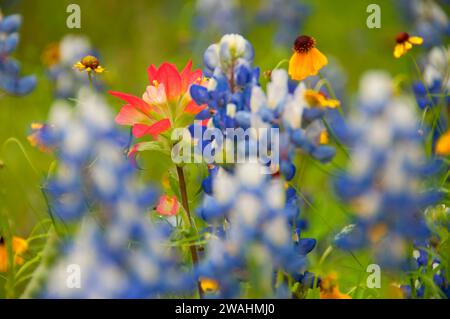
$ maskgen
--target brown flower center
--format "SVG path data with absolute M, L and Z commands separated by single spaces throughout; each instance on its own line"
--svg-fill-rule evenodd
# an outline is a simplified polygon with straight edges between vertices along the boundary
M 305 53 L 309 52 L 312 48 L 314 48 L 316 43 L 315 39 L 309 36 L 305 35 L 301 35 L 296 38 L 294 45 L 294 50 L 299 53 Z
M 96 69 L 100 64 L 99 60 L 96 57 L 92 56 L 86 56 L 81 60 L 81 64 L 82 64 L 87 68 Z
M 403 32 L 399 33 L 396 37 L 396 42 L 399 44 L 405 43 L 409 38 L 409 34 L 405 32 Z

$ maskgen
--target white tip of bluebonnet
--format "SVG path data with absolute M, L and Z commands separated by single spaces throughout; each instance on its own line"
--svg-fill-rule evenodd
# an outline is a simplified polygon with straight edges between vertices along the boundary
M 245 223 L 247 225 L 255 226 L 258 220 L 259 215 L 261 214 L 262 210 L 259 198 L 248 193 L 243 193 L 236 198 L 235 209 L 231 213 L 234 222 L 238 223 L 241 222 Z
M 294 98 L 290 97 L 288 97 L 287 101 L 284 107 L 283 117 L 283 121 L 292 129 L 297 129 L 301 128 L 303 111 L 305 104 L 301 102 L 303 98 L 297 98 L 297 93 L 296 95 L 295 93 Z
M 254 163 L 245 163 L 243 164 L 237 165 L 236 171 L 236 175 L 241 185 L 253 187 L 258 187 L 265 178 L 265 175 L 262 169 L 261 165 Z
M 100 95 L 93 93 L 90 89 L 86 88 L 81 88 L 78 95 L 79 101 L 79 109 L 81 117 L 87 122 L 95 129 L 101 131 L 110 129 L 114 125 L 112 113 L 106 104 L 104 99 Z
M 236 113 L 236 104 L 232 103 L 228 103 L 230 104 L 227 104 L 226 108 L 226 112 L 227 116 L 231 117 L 229 118 L 234 118 Z
M 259 86 L 254 86 L 252 89 L 250 104 L 251 111 L 254 113 L 258 111 L 261 107 L 267 106 L 267 102 L 266 97 L 261 87 Z
M 286 71 L 282 69 L 277 69 L 272 71 L 271 77 L 271 81 L 267 85 L 268 108 L 274 109 L 278 106 L 284 102 L 288 94 L 288 75 Z
M 49 117 L 49 124 L 53 125 L 58 128 L 63 128 L 67 126 L 71 119 L 72 115 L 72 109 L 71 105 L 67 102 L 63 100 L 56 100 L 51 107 Z
M 62 148 L 65 154 L 75 158 L 77 158 L 88 151 L 91 145 L 91 136 L 87 128 L 82 123 L 78 122 L 70 122 L 67 126 L 65 132 L 65 137 L 62 144 Z
M 394 127 L 398 130 L 407 130 L 414 131 L 417 126 L 417 115 L 414 107 L 414 101 L 403 97 L 394 99 L 388 106 L 388 113 L 389 119 Z
M 204 63 L 207 69 L 213 70 L 217 67 L 218 67 L 220 62 L 219 57 L 219 45 L 217 44 L 211 44 L 206 50 L 203 57 Z
M 220 43 L 220 50 L 219 54 L 222 59 L 239 59 L 237 58 L 252 59 L 252 52 L 249 52 L 250 49 L 248 41 L 242 36 L 238 34 L 226 34 L 221 38 Z
M 64 37 L 61 41 L 59 45 L 61 63 L 66 64 L 71 66 L 83 58 L 83 57 L 92 53 L 91 45 L 87 37 L 78 35 L 69 34 Z
M 274 180 L 272 181 L 271 181 L 268 187 L 267 194 L 267 201 L 270 207 L 274 209 L 282 209 L 285 205 L 285 195 L 284 188 L 281 181 L 279 180 Z
M 276 246 L 284 246 L 290 242 L 290 231 L 286 222 L 286 219 L 282 217 L 276 217 L 275 219 L 271 220 L 264 225 L 264 233 L 267 239 L 268 239 Z
M 214 195 L 218 202 L 224 204 L 231 200 L 234 194 L 233 190 L 236 188 L 234 184 L 233 178 L 223 169 L 219 169 L 216 177 L 213 181 L 213 191 Z
M 372 105 L 376 107 L 384 103 L 391 97 L 393 92 L 393 88 L 392 81 L 390 76 L 387 72 L 383 71 L 374 70 L 372 71 L 368 71 L 364 73 L 361 79 L 359 84 L 360 88 L 360 99 L 361 103 L 367 106 Z

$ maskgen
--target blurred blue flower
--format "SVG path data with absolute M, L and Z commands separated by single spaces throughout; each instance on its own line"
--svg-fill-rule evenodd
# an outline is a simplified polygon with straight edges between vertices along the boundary
M 54 298 L 139 298 L 158 297 L 167 293 L 188 292 L 196 286 L 192 276 L 180 270 L 180 261 L 169 244 L 172 228 L 166 224 L 152 222 L 148 214 L 158 198 L 156 190 L 140 183 L 136 175 L 136 170 L 123 152 L 128 138 L 116 129 L 113 117 L 103 99 L 89 91 L 81 91 L 78 97 L 78 103 L 74 108 L 60 101 L 52 107 L 47 134 L 48 147 L 54 148 L 59 159 L 59 163 L 56 173 L 48 182 L 45 189 L 49 196 L 51 212 L 65 223 L 81 221 L 79 230 L 66 246 L 64 255 L 51 270 L 43 297 Z M 80 289 L 71 289 L 67 286 L 65 278 L 69 264 L 80 267 L 82 281 Z
M 195 4 L 194 25 L 196 29 L 201 30 L 201 32 L 212 32 L 214 36 L 215 36 L 227 33 L 241 32 L 241 25 L 240 12 L 242 8 L 240 8 L 238 1 L 234 0 L 225 1 L 217 0 L 197 0 Z
M 416 34 L 424 39 L 424 46 L 430 48 L 434 46 L 438 46 L 446 43 L 450 35 L 450 21 L 447 16 L 444 9 L 435 1 L 431 0 L 402 0 L 398 2 L 400 8 L 400 12 L 404 15 L 406 21 L 412 24 L 415 30 L 414 34 Z
M 257 21 L 263 24 L 270 23 L 274 23 L 276 30 L 274 41 L 277 44 L 281 46 L 289 46 L 294 42 L 295 38 L 298 34 L 302 34 L 302 30 L 307 19 L 311 12 L 311 7 L 297 0 L 262 0 L 257 14 L 258 19 Z
M 252 127 L 259 127 L 264 126 L 260 123 L 267 123 L 272 127 L 281 128 L 280 139 L 280 158 L 286 172 L 292 172 L 292 166 L 288 163 L 293 157 L 292 151 L 294 147 L 299 148 L 321 162 L 328 162 L 335 156 L 335 151 L 334 147 L 327 145 L 326 137 L 328 133 L 322 119 L 329 109 L 309 100 L 307 94 L 313 90 L 308 90 L 303 82 L 299 83 L 292 94 L 289 90 L 288 76 L 286 70 L 274 70 L 271 76 L 271 80 L 267 86 L 267 93 L 265 94 L 259 86 L 254 86 L 251 98 L 251 108 L 253 119 Z M 286 135 L 290 137 L 286 141 Z
M 306 239 L 292 236 L 291 222 L 298 212 L 292 205 L 287 205 L 286 196 L 281 180 L 272 178 L 266 167 L 256 164 L 247 163 L 238 165 L 232 174 L 220 169 L 213 181 L 213 195 L 205 198 L 203 204 L 198 210 L 198 214 L 213 227 L 220 227 L 225 224 L 225 235 L 218 237 L 212 234 L 204 258 L 197 270 L 197 276 L 212 278 L 219 282 L 220 289 L 219 296 L 224 298 L 240 296 L 239 282 L 248 269 L 249 258 L 256 252 L 261 263 L 275 270 L 281 269 L 292 275 L 298 275 L 304 272 L 305 262 L 305 255 L 313 249 L 316 243 L 314 239 Z
M 344 249 L 356 249 L 370 247 L 375 256 L 376 262 L 385 266 L 394 268 L 407 266 L 408 252 L 414 240 L 424 240 L 431 234 L 424 217 L 424 208 L 439 201 L 440 193 L 435 189 L 429 189 L 421 187 L 423 178 L 432 176 L 441 168 L 440 161 L 427 159 L 423 150 L 422 138 L 419 132 L 419 122 L 414 109 L 407 98 L 394 96 L 391 78 L 383 72 L 372 71 L 364 75 L 360 83 L 359 111 L 350 124 L 352 139 L 351 157 L 348 169 L 336 179 L 336 192 L 350 207 L 355 216 L 354 224 L 345 228 L 335 239 L 336 245 Z
M 0 89 L 4 90 L 7 93 L 20 96 L 30 93 L 36 87 L 36 78 L 34 75 L 30 76 L 21 77 L 20 72 L 20 65 L 18 61 L 9 56 L 15 51 L 19 41 L 18 29 L 20 28 L 22 22 L 22 18 L 20 15 L 16 14 L 8 16 L 3 16 L 0 10 Z

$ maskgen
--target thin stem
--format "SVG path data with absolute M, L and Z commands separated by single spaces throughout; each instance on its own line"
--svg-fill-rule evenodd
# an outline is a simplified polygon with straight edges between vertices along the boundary
M 346 156 L 350 159 L 350 156 L 348 152 L 344 146 L 339 140 L 332 129 L 329 125 L 325 118 L 323 118 L 323 122 L 327 129 L 332 135 L 333 136 L 338 147 L 343 151 Z M 337 100 L 337 98 L 332 87 L 331 86 L 328 80 L 319 72 L 318 74 L 320 79 L 328 90 L 331 97 L 332 98 Z M 344 115 L 343 113 L 342 106 L 338 107 L 338 110 L 342 117 Z
M 287 59 L 282 59 L 282 60 L 278 62 L 278 64 L 272 69 L 274 70 L 278 69 L 280 66 L 287 62 L 289 62 L 289 60 Z
M 93 90 L 93 83 L 92 76 L 91 72 L 87 72 L 88 74 L 89 81 L 90 85 L 90 89 Z
M 442 131 L 439 125 L 439 121 L 441 113 L 441 109 L 436 105 L 435 104 L 432 98 L 432 96 L 426 83 L 422 72 L 415 58 L 411 55 L 411 59 L 414 65 L 420 79 L 426 91 L 427 97 L 430 102 L 430 112 L 432 115 L 431 131 L 430 131 L 428 139 L 429 139 L 429 151 L 431 155 L 433 152 L 433 134 L 435 129 L 437 129 L 438 133 L 442 133 Z
M 429 107 L 433 107 L 433 103 L 434 104 L 430 93 L 420 68 L 415 58 L 411 55 L 411 59 L 414 65 L 420 79 L 422 83 L 423 84 L 427 94 L 427 96 L 431 103 L 431 106 Z
M 329 92 L 330 96 L 334 99 L 337 100 L 336 94 L 335 93 L 328 80 L 319 72 L 319 74 L 318 72 L 319 77 Z M 343 116 L 344 115 L 343 112 L 342 107 L 338 107 L 338 109 L 339 113 Z
M 23 154 L 26 160 L 34 172 L 37 176 L 41 176 L 40 175 L 37 169 L 34 165 L 32 160 L 30 158 L 23 145 L 18 139 L 14 137 L 10 137 L 4 142 L 2 146 L 2 150 L 4 150 L 8 144 L 13 143 L 15 143 Z
M 181 197 L 182 201 L 182 205 L 187 216 L 187 218 L 189 222 L 189 226 L 194 229 L 195 229 L 195 227 L 191 217 L 188 201 L 186 185 L 185 178 L 183 170 L 183 168 L 179 166 L 176 166 L 179 182 Z M 192 261 L 194 265 L 198 264 L 198 260 L 199 261 L 196 247 L 194 245 L 190 245 L 190 251 L 192 259 Z M 197 282 L 198 290 L 200 298 L 203 298 L 203 293 L 201 287 L 200 282 Z
M 348 159 L 351 159 L 351 157 L 348 151 L 344 145 L 341 142 L 334 132 L 334 131 L 329 124 L 325 118 L 322 118 L 322 122 L 323 122 L 326 128 L 331 134 L 335 141 L 338 148 L 342 150 Z

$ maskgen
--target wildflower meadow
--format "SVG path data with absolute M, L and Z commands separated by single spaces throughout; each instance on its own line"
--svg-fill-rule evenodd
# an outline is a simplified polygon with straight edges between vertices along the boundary
M 345 1 L 272 0 L 98 1 L 0 0 L 0 298 L 27 299 L 297 299 L 382 299 L 448 299 L 450 295 L 449 277 L 450 177 L 450 4 L 449 0 Z M 273 313 L 272 304 L 255 305 L 251 312 Z M 196 313 L 183 303 L 175 313 Z M 234 307 L 223 311 L 240 313 L 239 304 Z

